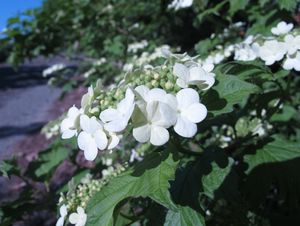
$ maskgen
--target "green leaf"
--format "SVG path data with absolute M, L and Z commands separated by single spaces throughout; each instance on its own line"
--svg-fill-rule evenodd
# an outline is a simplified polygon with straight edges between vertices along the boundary
M 107 186 L 93 196 L 90 201 L 87 208 L 88 221 L 87 225 L 91 225 L 112 226 L 114 222 L 113 215 L 114 210 L 117 204 L 128 197 L 149 197 L 160 204 L 170 209 L 176 209 L 175 205 L 172 201 L 168 190 L 169 188 L 169 181 L 173 179 L 177 165 L 177 161 L 173 161 L 173 157 L 167 150 L 162 153 L 152 153 L 141 162 L 134 168 L 131 168 L 122 174 L 111 180 Z
M 214 197 L 214 193 L 221 185 L 229 173 L 231 169 L 234 162 L 234 160 L 230 158 L 229 161 L 228 165 L 224 168 L 219 167 L 214 161 L 212 164 L 212 168 L 211 172 L 207 175 L 203 176 L 202 181 L 203 186 L 204 194 L 213 199 Z
M 69 150 L 66 148 L 62 147 L 58 147 L 58 148 L 51 149 L 48 151 L 41 153 L 39 157 L 40 166 L 35 170 L 35 175 L 38 177 L 40 177 L 47 174 L 54 168 L 59 165 L 62 161 L 66 159 L 69 154 Z
M 241 105 L 245 104 L 250 94 L 257 93 L 261 90 L 257 85 L 245 81 L 241 79 L 237 76 L 226 74 L 217 75 L 217 84 L 209 91 L 204 95 L 202 101 L 207 107 L 209 112 L 215 116 L 219 115 L 233 111 L 233 106 L 237 104 Z
M 177 211 L 169 210 L 166 216 L 166 220 L 165 221 L 164 226 L 205 226 L 205 220 L 203 216 L 194 210 L 189 207 L 179 207 Z
M 271 137 L 272 141 L 266 144 L 261 148 L 257 150 L 255 154 L 248 154 L 244 156 L 244 160 L 248 165 L 247 173 L 248 172 L 249 172 L 257 166 L 268 163 L 280 162 L 300 157 L 300 143 L 298 142 L 293 142 L 286 139 L 277 135 L 276 137 L 275 135 Z
M 271 117 L 271 121 L 276 122 L 287 122 L 291 120 L 297 112 L 294 107 L 288 105 L 284 105 L 280 112 L 275 114 Z
M 1 175 L 5 177 L 9 177 L 12 174 L 19 174 L 19 168 L 15 159 L 11 159 L 13 160 L 3 160 L 0 164 L 0 169 Z
M 224 5 L 226 5 L 227 1 L 222 1 L 216 5 L 214 6 L 216 7 L 210 7 L 205 10 L 198 15 L 197 18 L 199 24 L 200 24 L 205 20 L 203 19 L 207 19 L 205 18 L 212 15 L 219 15 L 219 11 L 223 8 Z
M 237 11 L 242 10 L 244 10 L 246 7 L 248 3 L 248 0 L 230 0 L 230 7 L 229 11 L 230 15 L 234 15 Z
M 20 22 L 20 18 L 18 16 L 16 17 L 12 17 L 7 20 L 7 25 L 9 26 Z
M 298 1 L 296 0 L 279 0 L 281 1 L 277 1 L 279 5 L 279 6 L 281 9 L 285 9 L 289 11 L 294 11 L 296 8 Z
M 229 158 L 221 151 L 206 150 L 202 155 L 198 157 L 196 161 L 190 161 L 183 167 L 177 168 L 175 180 L 171 184 L 171 194 L 175 203 L 184 206 L 188 206 L 198 211 L 199 212 L 203 211 L 201 206 L 200 201 L 203 195 L 213 198 L 217 189 L 221 186 L 223 182 L 229 173 L 233 162 L 233 160 Z

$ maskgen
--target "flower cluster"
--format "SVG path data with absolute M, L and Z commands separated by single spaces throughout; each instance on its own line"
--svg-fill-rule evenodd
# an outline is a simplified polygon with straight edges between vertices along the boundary
M 251 61 L 256 59 L 260 59 L 268 66 L 272 65 L 277 62 L 282 62 L 282 67 L 286 70 L 293 70 L 300 71 L 300 34 L 298 30 L 294 29 L 293 24 L 282 21 L 275 27 L 271 29 L 273 36 L 264 37 L 260 35 L 255 36 L 249 35 L 245 40 L 240 43 L 228 45 L 227 47 L 218 46 L 216 51 L 205 59 L 199 62 L 203 64 L 217 64 L 227 58 L 233 56 L 234 60 L 247 61 Z
M 126 72 L 133 71 L 131 70 L 135 67 L 138 67 L 151 63 L 157 59 L 158 59 L 164 56 L 163 52 L 168 51 L 168 53 L 171 49 L 172 48 L 168 45 L 161 45 L 163 46 L 159 46 L 154 49 L 153 52 L 144 51 L 139 55 L 136 54 L 136 51 L 134 52 L 135 54 L 129 62 L 123 65 L 123 71 Z M 140 43 L 139 48 L 140 49 L 142 49 L 142 45 Z M 146 47 L 145 42 L 144 45 L 143 49 Z M 175 50 L 179 50 L 178 48 Z
M 93 74 L 97 72 L 97 67 L 99 67 L 105 63 L 107 62 L 106 58 L 103 57 L 99 59 L 92 63 L 91 68 L 85 72 L 84 71 L 83 77 L 86 78 L 90 77 Z
M 136 53 L 139 51 L 137 50 L 143 49 L 148 46 L 148 44 L 147 40 L 142 40 L 141 42 L 137 42 L 129 44 L 127 50 L 130 53 Z
M 53 65 L 45 69 L 42 74 L 44 78 L 45 77 L 49 77 L 48 76 L 53 74 L 57 72 L 66 68 L 67 67 L 63 64 L 56 64 L 54 65 Z
M 185 54 L 181 55 L 168 53 L 168 58 L 164 65 L 157 67 L 148 66 L 148 67 L 136 70 L 129 73 L 119 86 L 105 92 L 98 82 L 95 88 L 90 87 L 87 93 L 82 97 L 81 108 L 71 107 L 61 125 L 62 138 L 67 139 L 77 135 L 78 147 L 84 151 L 84 155 L 87 160 L 94 160 L 98 154 L 98 150 L 110 150 L 115 148 L 119 143 L 125 130 L 132 130 L 133 137 L 140 143 L 150 142 L 153 145 L 159 146 L 167 143 L 170 137 L 169 129 L 173 127 L 174 131 L 179 135 L 186 138 L 192 138 L 197 132 L 197 124 L 205 119 L 207 112 L 206 107 L 201 103 L 198 91 L 208 89 L 215 83 L 214 74 L 204 69 L 192 58 Z

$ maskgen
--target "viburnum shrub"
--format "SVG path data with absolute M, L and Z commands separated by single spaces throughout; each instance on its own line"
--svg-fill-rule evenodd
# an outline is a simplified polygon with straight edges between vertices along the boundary
M 294 187 L 287 187 L 289 180 L 285 174 L 292 171 L 283 165 L 290 161 L 298 162 L 300 156 L 299 97 L 300 33 L 292 23 L 281 22 L 272 29 L 273 36 L 258 35 L 246 37 L 244 41 L 224 46 L 219 46 L 205 58 L 199 56 L 191 57 L 187 54 L 172 54 L 169 49 L 162 48 L 163 63 L 154 65 L 132 66 L 118 84 L 107 87 L 102 86 L 100 80 L 94 87 L 90 86 L 87 93 L 82 97 L 80 108 L 72 106 L 61 122 L 60 129 L 63 139 L 76 138 L 78 146 L 87 160 L 93 161 L 99 156 L 117 153 L 118 157 L 112 157 L 107 169 L 102 172 L 102 177 L 98 179 L 89 174 L 83 178 L 78 186 L 70 190 L 66 195 L 62 194 L 59 202 L 60 216 L 56 225 L 64 225 L 68 222 L 77 226 L 90 225 L 130 225 L 136 222 L 139 225 L 262 225 L 271 225 L 274 219 L 261 211 L 267 212 L 275 206 L 279 213 L 291 204 L 290 193 L 300 188 L 300 182 L 297 178 Z M 294 198 L 299 205 L 300 195 L 297 191 Z M 130 157 L 124 155 L 129 149 Z

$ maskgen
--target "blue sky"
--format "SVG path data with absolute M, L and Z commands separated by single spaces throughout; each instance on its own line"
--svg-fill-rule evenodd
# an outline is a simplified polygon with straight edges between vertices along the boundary
M 22 12 L 25 10 L 37 7 L 41 5 L 42 4 L 42 0 L 0 0 L 0 31 L 6 27 L 6 23 L 7 19 L 16 15 L 17 15 L 18 12 Z

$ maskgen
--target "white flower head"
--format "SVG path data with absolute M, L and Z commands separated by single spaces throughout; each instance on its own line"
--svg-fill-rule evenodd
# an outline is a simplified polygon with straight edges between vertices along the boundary
M 293 29 L 294 25 L 291 23 L 288 24 L 284 21 L 282 21 L 278 23 L 277 26 L 272 28 L 271 31 L 274 35 L 279 35 L 286 34 Z
M 168 104 L 163 102 L 167 94 L 164 90 L 157 88 L 150 90 L 144 86 L 140 86 L 135 89 L 140 96 L 142 98 L 138 104 L 138 107 L 132 120 L 135 122 L 135 127 L 133 130 L 133 135 L 136 140 L 142 143 L 150 141 L 151 144 L 158 146 L 165 144 L 169 139 L 169 133 L 167 129 L 176 123 L 176 113 L 173 108 L 168 105 Z
M 81 207 L 77 207 L 77 212 L 75 213 L 70 214 L 69 219 L 69 221 L 70 223 L 75 225 L 76 226 L 85 226 L 87 220 L 87 216 L 83 208 Z
M 103 150 L 107 147 L 108 143 L 108 139 L 105 132 L 104 133 L 103 127 L 100 121 L 95 118 L 97 117 L 94 116 L 90 118 L 86 115 L 81 115 L 80 120 L 80 125 L 83 131 L 81 131 L 79 135 L 77 140 L 79 148 L 84 151 L 84 155 L 87 160 L 91 161 L 95 159 L 98 153 L 98 149 Z
M 179 87 L 183 88 L 187 88 L 190 85 L 196 85 L 204 90 L 208 89 L 214 84 L 215 80 L 214 75 L 213 73 L 209 73 L 202 68 L 198 65 L 196 66 L 194 65 L 189 68 L 183 64 L 177 63 L 176 62 L 173 68 L 173 74 L 177 76 L 178 77 L 176 83 Z
M 181 136 L 188 138 L 193 137 L 197 131 L 197 127 L 196 123 L 198 123 L 202 121 L 206 118 L 207 114 L 207 110 L 205 106 L 200 103 L 199 95 L 194 89 L 186 88 L 181 90 L 176 94 L 176 98 L 172 95 L 168 95 L 169 101 L 177 113 L 177 119 L 176 123 L 174 127 L 175 132 Z
M 291 70 L 293 69 L 297 71 L 300 71 L 300 53 L 299 51 L 295 54 L 297 55 L 293 58 L 292 58 L 289 56 L 287 56 L 287 57 L 283 64 L 283 68 L 286 70 Z
M 264 61 L 266 65 L 271 65 L 275 63 L 276 61 L 280 61 L 284 56 L 286 52 L 285 44 L 283 42 L 279 42 L 276 40 L 267 40 L 269 41 L 265 41 L 263 45 L 259 47 L 259 57 Z
M 118 103 L 117 108 L 118 109 L 111 108 L 104 110 L 100 115 L 100 119 L 105 123 L 104 126 L 105 130 L 112 132 L 120 132 L 126 128 L 128 124 L 128 122 L 133 112 L 135 104 L 134 101 L 134 94 L 130 88 L 129 87 L 126 91 L 125 98 Z
M 284 41 L 287 51 L 287 53 L 290 55 L 292 55 L 296 53 L 296 51 L 300 49 L 300 35 L 294 36 L 290 34 L 288 34 L 284 37 Z
M 63 120 L 62 121 L 60 126 L 60 130 L 62 134 L 62 139 L 68 139 L 76 135 L 78 135 L 77 134 L 79 127 L 79 118 L 82 113 L 83 115 L 83 109 L 79 109 L 74 106 L 73 106 L 68 110 L 67 117 Z
M 56 223 L 56 226 L 63 226 L 64 224 L 65 217 L 67 216 L 67 209 L 66 205 L 62 205 L 60 208 L 59 213 L 60 211 L 60 217 Z

